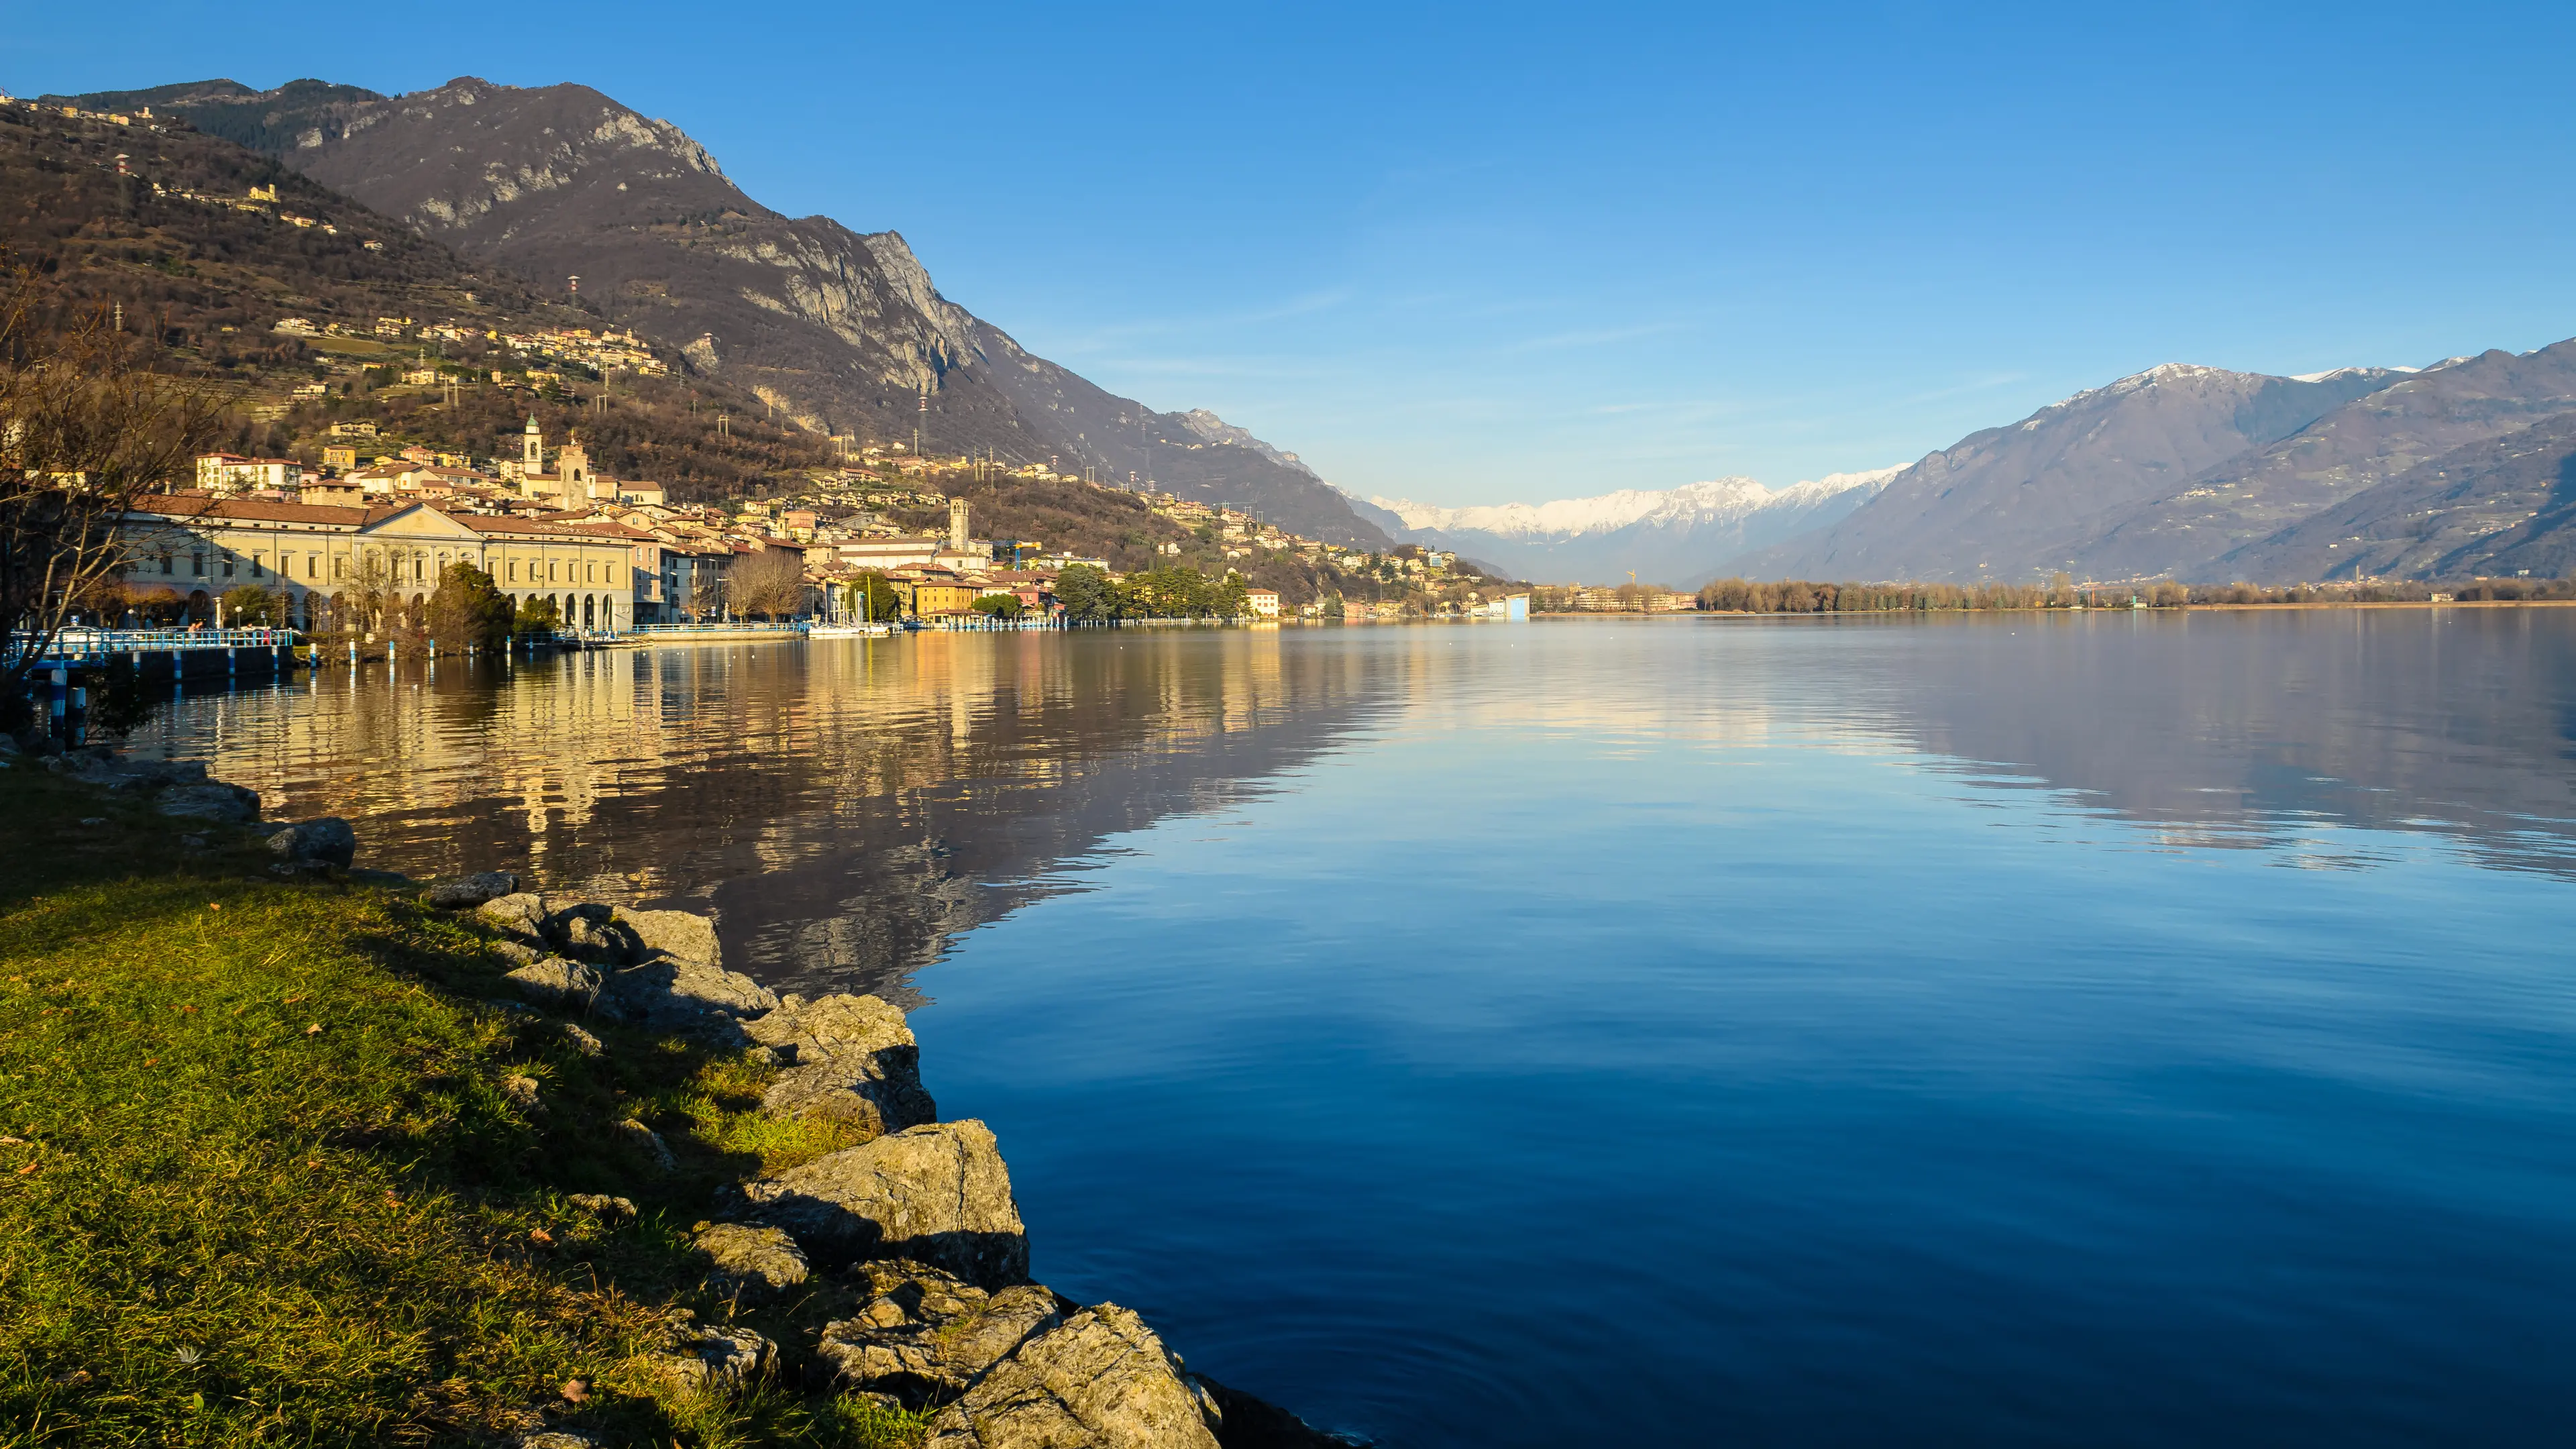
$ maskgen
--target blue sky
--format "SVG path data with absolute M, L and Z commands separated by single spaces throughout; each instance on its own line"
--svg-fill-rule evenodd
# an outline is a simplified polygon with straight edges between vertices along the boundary
M 2076 390 L 2169 360 L 2284 373 L 2543 345 L 2576 332 L 2576 209 L 2567 77 L 2576 6 L 2350 5 L 1585 7 L 1314 5 L 1291 7 L 873 6 L 363 8 L 288 0 L 256 11 L 163 2 L 13 15 L 0 84 L 18 95 L 225 76 L 263 87 L 308 74 L 395 92 L 472 74 L 511 85 L 580 81 L 690 130 L 756 198 L 778 208 L 906 234 L 948 296 L 1106 386 L 1166 409 L 1209 406 L 1355 490 L 1455 504 L 1542 499 L 1744 473 L 1771 483 L 1908 460 Z

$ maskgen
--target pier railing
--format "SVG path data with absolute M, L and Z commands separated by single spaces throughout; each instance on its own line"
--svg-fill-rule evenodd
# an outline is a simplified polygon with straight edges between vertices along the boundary
M 772 633 L 786 635 L 801 635 L 811 627 L 807 620 L 776 621 L 710 622 L 636 625 L 627 630 L 628 634 L 649 637 L 688 637 L 694 635 L 734 635 Z
M 298 630 L 273 628 L 113 629 L 78 627 L 61 631 L 43 657 L 71 662 L 108 658 L 119 655 L 160 654 L 206 650 L 268 650 L 295 647 L 302 637 Z M 23 634 L 11 641 L 10 652 L 13 658 L 41 641 Z

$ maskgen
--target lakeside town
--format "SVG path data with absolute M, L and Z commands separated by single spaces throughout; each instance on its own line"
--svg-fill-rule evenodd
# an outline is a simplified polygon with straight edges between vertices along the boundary
M 993 467 L 866 445 L 845 467 L 802 475 L 778 495 L 725 505 L 673 501 L 662 483 L 614 476 L 595 467 L 577 431 L 553 440 L 531 413 L 511 457 L 479 458 L 405 441 L 366 421 L 330 424 L 318 461 L 220 452 L 198 455 L 190 485 L 138 498 L 131 526 L 139 536 L 117 605 L 141 622 L 216 621 L 225 597 L 247 588 L 274 596 L 267 622 L 321 633 L 349 628 L 348 610 L 418 614 L 454 564 L 478 568 L 504 596 L 587 635 L 743 619 L 856 618 L 942 627 L 1085 621 L 1083 598 L 1062 593 L 1068 576 L 1093 589 L 1143 583 L 1134 613 L 1146 617 L 1364 621 L 1441 616 L 1526 617 L 1526 595 L 1450 590 L 1453 582 L 1485 582 L 1448 553 L 1409 545 L 1374 554 L 1299 536 L 1245 514 L 1164 493 L 1143 495 L 1144 506 L 1223 563 L 1213 575 L 1182 565 L 1182 538 L 1154 545 L 1171 566 L 1132 574 L 1045 540 L 976 536 L 969 500 L 932 490 L 926 477 Z M 1393 602 L 1333 595 L 1293 601 L 1246 580 L 1245 564 L 1275 558 L 1300 559 L 1398 584 Z M 615 334 L 530 340 L 532 346 L 594 345 L 584 361 L 598 368 L 633 339 Z M 1039 468 L 1022 468 L 1027 480 L 1122 492 Z M 906 525 L 927 513 L 946 522 L 936 533 Z M 438 386 L 441 375 L 425 368 L 410 386 Z

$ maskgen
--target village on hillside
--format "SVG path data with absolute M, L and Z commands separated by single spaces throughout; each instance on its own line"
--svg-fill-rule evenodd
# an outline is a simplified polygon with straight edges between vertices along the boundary
M 510 597 L 546 603 L 567 628 L 601 632 L 734 620 L 869 616 L 943 625 L 1062 620 L 1070 608 L 1057 589 L 1067 569 L 1091 569 L 1113 586 L 1144 578 L 1149 612 L 1265 620 L 1368 620 L 1509 614 L 1513 597 L 1445 552 L 1407 545 L 1370 553 L 1300 536 L 1221 505 L 1114 488 L 1042 467 L 1007 469 L 989 460 L 939 459 L 847 439 L 840 466 L 772 479 L 761 495 L 726 503 L 676 501 L 659 481 L 616 476 L 596 466 L 576 429 L 556 439 L 530 414 L 509 452 L 477 457 L 405 439 L 375 421 L 336 421 L 293 455 L 201 454 L 192 478 L 148 499 L 140 526 L 155 534 L 127 591 L 147 615 L 205 617 L 224 593 L 249 584 L 283 595 L 282 620 L 322 631 L 346 626 L 333 616 L 352 587 L 369 596 L 368 616 L 422 602 L 451 562 L 474 562 Z M 1172 527 L 1148 543 L 1149 567 L 1127 570 L 1069 540 L 979 536 L 969 499 L 939 489 L 1009 481 L 1112 493 Z M 514 350 L 576 362 L 594 377 L 630 366 L 631 335 L 610 332 L 499 338 Z M 1298 599 L 1251 580 L 1260 565 L 1287 560 L 1342 586 Z M 431 366 L 399 379 L 398 389 L 420 394 L 460 386 L 456 373 Z M 547 387 L 547 377 L 487 371 L 475 386 Z M 377 335 L 418 338 L 438 328 L 385 317 Z

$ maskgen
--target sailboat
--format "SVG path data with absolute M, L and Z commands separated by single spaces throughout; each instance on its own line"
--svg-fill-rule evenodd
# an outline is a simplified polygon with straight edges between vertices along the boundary
M 860 593 L 861 617 L 855 621 L 848 619 L 835 598 L 834 617 L 829 621 L 811 626 L 808 631 L 808 638 L 886 637 L 896 633 L 894 623 L 872 621 L 868 617 L 869 592 L 863 589 Z

